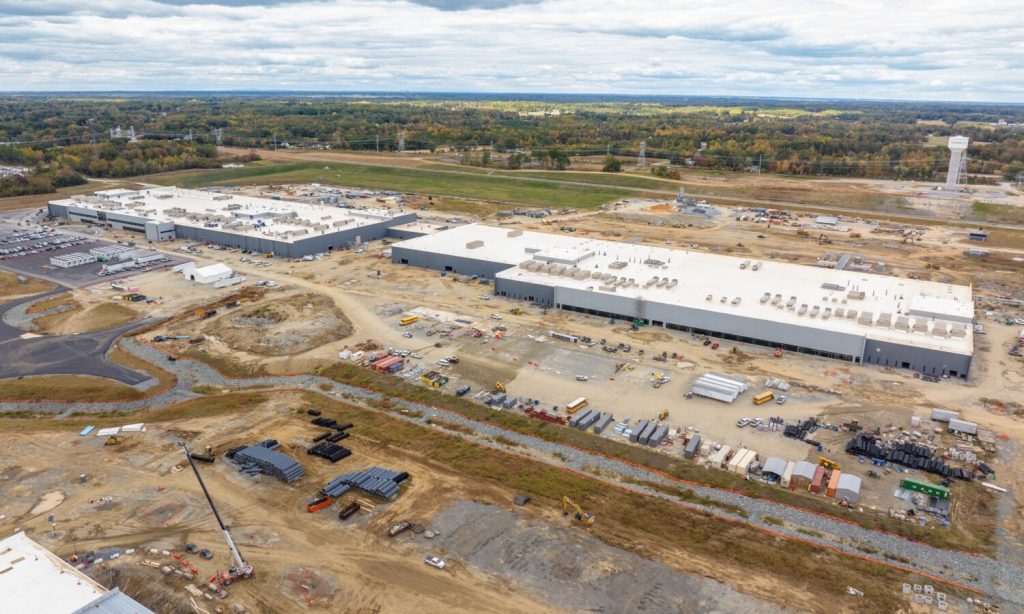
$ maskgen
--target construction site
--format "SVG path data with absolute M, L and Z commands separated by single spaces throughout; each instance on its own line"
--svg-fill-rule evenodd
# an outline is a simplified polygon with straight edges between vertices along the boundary
M 0 526 L 6 536 L 17 528 L 82 571 L 158 612 L 370 611 L 545 611 L 1015 611 L 1024 606 L 1020 460 L 1024 333 L 1024 248 L 1014 230 L 988 229 L 983 240 L 959 226 L 911 224 L 885 219 L 687 202 L 677 200 L 623 199 L 593 211 L 513 210 L 486 216 L 426 208 L 411 222 L 401 198 L 368 198 L 395 227 L 300 254 L 179 233 L 146 245 L 157 254 L 193 262 L 192 269 L 136 271 L 47 295 L 10 290 L 3 322 L 28 334 L 68 336 L 133 324 L 110 351 L 147 381 L 132 384 L 82 376 L 98 392 L 83 400 L 58 371 L 0 382 L 5 425 Z M 358 187 L 218 188 L 237 202 L 256 196 L 276 207 L 335 207 Z M 58 215 L 39 226 L 115 244 L 140 240 L 132 229 Z M 67 206 L 107 212 L 132 206 L 129 193 Z M 716 321 L 672 314 L 678 308 L 725 317 Z

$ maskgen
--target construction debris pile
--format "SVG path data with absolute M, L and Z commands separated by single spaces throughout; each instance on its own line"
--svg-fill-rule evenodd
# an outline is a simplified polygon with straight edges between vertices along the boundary
M 234 449 L 227 453 L 227 457 L 235 462 L 243 473 L 253 475 L 262 473 L 290 483 L 302 477 L 304 473 L 302 466 L 292 458 L 274 450 L 280 446 L 275 439 L 268 439 L 258 444 Z
M 846 445 L 846 453 L 886 461 L 935 474 L 940 475 L 944 478 L 953 478 L 969 481 L 973 479 L 973 472 L 967 469 L 951 467 L 941 460 L 933 458 L 935 452 L 927 446 L 908 442 L 899 442 L 893 443 L 883 442 L 870 433 L 859 433 Z
M 398 494 L 400 484 L 409 477 L 409 473 L 390 470 L 375 466 L 364 470 L 345 474 L 336 478 L 320 490 L 324 496 L 336 499 L 353 487 L 384 499 L 394 499 Z

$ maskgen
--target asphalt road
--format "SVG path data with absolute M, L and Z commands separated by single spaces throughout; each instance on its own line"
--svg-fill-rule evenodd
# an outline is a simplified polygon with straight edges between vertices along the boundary
M 24 331 L 2 322 L 3 314 L 19 304 L 67 291 L 63 286 L 48 292 L 5 304 L 0 306 L 0 380 L 33 375 L 56 375 L 60 374 L 89 375 L 107 378 L 135 386 L 152 378 L 148 375 L 111 363 L 105 355 L 119 336 L 154 321 L 149 319 L 102 331 L 75 335 L 41 336 L 23 339 Z

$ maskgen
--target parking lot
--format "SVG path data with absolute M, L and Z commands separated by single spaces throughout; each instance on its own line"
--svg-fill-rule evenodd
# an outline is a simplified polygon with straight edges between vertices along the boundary
M 50 264 L 50 259 L 55 256 L 71 254 L 77 252 L 88 253 L 90 249 L 114 244 L 107 241 L 63 233 L 59 230 L 45 228 L 26 222 L 17 224 L 12 217 L 4 216 L 0 218 L 0 268 L 16 273 L 44 279 L 70 287 L 82 287 L 104 280 L 111 280 L 131 274 L 173 266 L 184 260 L 172 258 L 169 262 L 158 263 L 153 266 L 100 276 L 104 263 L 94 262 L 70 268 L 57 267 Z

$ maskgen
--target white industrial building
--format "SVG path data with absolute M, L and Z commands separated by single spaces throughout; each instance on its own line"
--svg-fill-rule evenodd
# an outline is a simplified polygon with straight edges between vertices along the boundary
M 153 614 L 151 610 L 143 606 L 117 589 L 109 590 L 28 537 L 22 531 L 0 541 L 0 610 L 5 614 Z
M 354 209 L 253 197 L 202 190 L 192 190 L 169 187 L 140 190 L 109 190 L 49 202 L 49 214 L 79 222 L 144 233 L 148 241 L 163 241 L 177 238 L 221 245 L 294 258 L 352 246 L 387 236 L 389 228 L 416 221 L 416 213 L 381 209 Z
M 972 355 L 974 308 L 971 287 L 707 253 L 471 224 L 395 243 L 391 249 L 392 262 L 495 280 L 495 294 L 572 311 L 673 329 L 860 363 L 910 369 L 933 376 L 967 377 Z
M 202 267 L 198 267 L 193 261 L 172 267 L 172 272 L 180 272 L 186 280 L 194 281 L 203 284 L 209 284 L 232 278 L 234 275 L 233 269 L 222 263 L 218 263 Z

